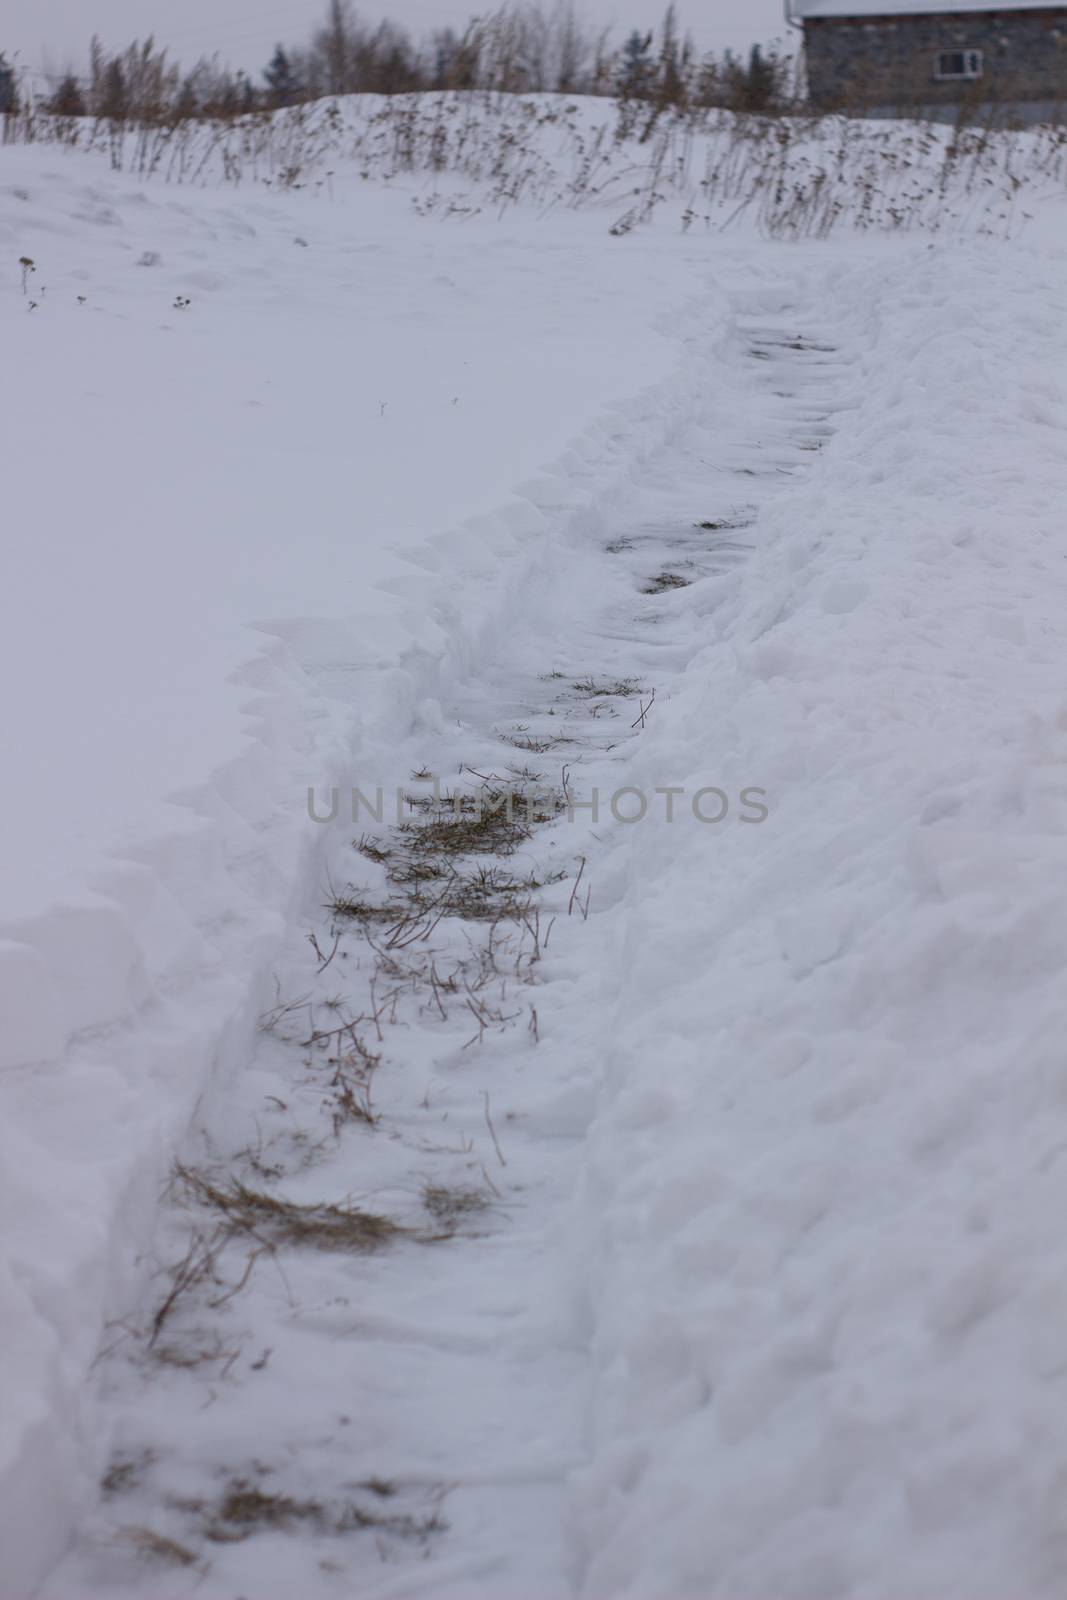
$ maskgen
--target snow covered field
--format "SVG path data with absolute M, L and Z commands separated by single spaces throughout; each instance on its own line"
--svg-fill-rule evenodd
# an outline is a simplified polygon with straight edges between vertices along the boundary
M 378 184 L 342 167 L 301 190 L 149 182 L 95 154 L 11 145 L 0 150 L 2 266 L 7 824 L 0 933 L 0 1326 L 0 1596 L 133 1596 L 765 1597 L 1058 1595 L 1064 1552 L 1067 1285 L 1062 885 L 1067 707 L 1058 672 L 1067 622 L 1064 197 L 1047 174 L 1001 204 L 943 195 L 950 233 L 859 231 L 804 242 L 679 224 L 682 202 L 612 236 L 616 210 L 432 203 L 417 178 Z M 350 791 L 423 794 L 428 773 L 477 799 L 535 773 L 541 821 L 458 852 L 451 811 L 403 813 L 439 840 L 351 810 Z

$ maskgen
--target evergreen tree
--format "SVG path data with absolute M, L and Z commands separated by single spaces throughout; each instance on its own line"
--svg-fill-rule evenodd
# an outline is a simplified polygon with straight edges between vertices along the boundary
M 777 76 L 774 63 L 766 60 L 758 44 L 754 44 L 751 51 L 745 85 L 745 109 L 754 112 L 766 111 L 772 106 L 777 96 L 778 87 Z
M 431 37 L 429 53 L 432 76 L 432 88 L 441 89 L 453 86 L 455 64 L 460 54 L 460 41 L 454 30 L 449 27 L 435 31 Z
M 0 114 L 14 112 L 17 107 L 17 99 L 15 73 L 14 68 L 8 63 L 4 54 L 0 51 Z
M 622 51 L 617 87 L 619 97 L 625 100 L 649 98 L 655 78 L 655 65 L 651 57 L 653 37 L 651 32 L 643 35 L 635 29 L 627 39 Z
M 279 43 L 270 62 L 263 72 L 263 76 L 268 86 L 271 104 L 276 107 L 291 105 L 298 99 L 300 92 L 299 80 L 293 70 L 287 52 Z

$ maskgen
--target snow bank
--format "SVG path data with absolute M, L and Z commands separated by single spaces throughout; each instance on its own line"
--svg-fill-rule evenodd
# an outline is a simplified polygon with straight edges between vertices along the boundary
M 802 485 L 766 513 L 758 550 L 740 585 L 706 581 L 690 590 L 696 650 L 679 694 L 652 719 L 632 782 L 767 788 L 770 820 L 753 830 L 632 829 L 615 864 L 617 905 L 602 915 L 610 994 L 608 1081 L 590 1141 L 591 1314 L 598 1371 L 589 1467 L 577 1482 L 585 1595 L 620 1599 L 1057 1595 L 1063 1582 L 1067 1289 L 1062 871 L 1067 860 L 1066 715 L 1062 667 L 1067 587 L 1061 509 L 1067 492 L 1061 254 L 964 248 L 794 266 L 793 281 L 846 374 L 834 437 Z
M 49 118 L 31 111 L 12 122 L 13 136 L 92 153 L 118 170 L 175 186 L 267 187 L 333 195 L 337 173 L 358 171 L 362 179 L 405 190 L 420 215 L 463 219 L 528 211 L 590 211 L 618 238 L 655 219 L 677 226 L 727 232 L 742 218 L 754 221 L 770 236 L 799 240 L 849 230 L 1016 235 L 1048 192 L 1067 181 L 1067 156 L 1058 126 L 1022 131 L 974 123 L 958 128 L 940 123 L 820 117 L 766 119 L 720 111 L 670 114 L 636 101 L 621 106 L 603 98 L 444 93 L 388 97 L 348 96 L 211 126 L 186 121 L 167 127 L 118 130 L 109 122 Z
M 103 1321 L 129 1301 L 171 1152 L 210 1073 L 240 1060 L 270 990 L 271 958 L 309 891 L 318 899 L 317 855 L 326 832 L 306 819 L 307 786 L 352 781 L 362 753 L 411 719 L 508 626 L 546 526 L 619 477 L 671 422 L 685 335 L 706 264 L 703 247 L 632 241 L 603 274 L 603 226 L 573 218 L 431 226 L 413 214 L 408 199 L 338 177 L 331 196 L 156 189 L 110 173 L 101 159 L 9 147 L 0 178 L 0 232 L 8 261 L 0 308 L 13 382 L 4 387 L 6 585 L 0 639 L 7 696 L 8 807 L 0 947 L 3 1053 L 0 1077 L 0 1212 L 6 1219 L 0 1302 L 6 1345 L 0 1411 L 0 1533 L 6 1594 L 22 1600 L 57 1554 L 107 1447 L 81 1409 Z

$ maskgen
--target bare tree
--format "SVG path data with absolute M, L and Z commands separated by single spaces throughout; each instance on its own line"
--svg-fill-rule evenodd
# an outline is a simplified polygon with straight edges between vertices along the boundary
M 321 78 L 324 91 L 332 95 L 339 95 L 355 91 L 356 61 L 361 41 L 359 28 L 349 0 L 329 0 L 326 21 L 313 38 L 312 49 L 322 67 Z

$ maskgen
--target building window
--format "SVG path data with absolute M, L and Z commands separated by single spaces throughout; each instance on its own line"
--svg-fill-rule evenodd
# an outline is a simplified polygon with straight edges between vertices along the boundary
M 935 58 L 935 78 L 939 80 L 976 80 L 983 76 L 983 53 L 977 50 L 941 52 Z

